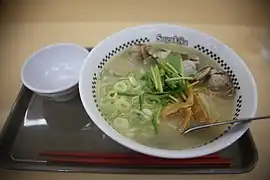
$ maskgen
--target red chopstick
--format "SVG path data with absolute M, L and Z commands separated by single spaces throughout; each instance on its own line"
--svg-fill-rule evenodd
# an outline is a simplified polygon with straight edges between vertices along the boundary
M 80 152 L 70 152 L 52 151 L 44 151 L 46 152 L 41 152 L 40 155 L 47 156 L 66 157 L 72 157 L 97 158 L 134 158 L 138 159 L 137 158 L 158 159 L 162 159 L 164 158 L 160 158 L 152 156 L 151 156 L 135 153 L 124 154 L 116 153 L 98 153 Z M 212 155 L 208 155 L 199 157 L 201 159 L 219 158 L 221 157 L 217 154 L 210 154 Z
M 108 153 L 100 153 L 78 152 L 71 152 L 49 151 L 41 152 L 40 155 L 45 156 L 50 156 L 47 160 L 48 162 L 63 163 L 75 163 L 84 164 L 107 165 L 224 165 L 228 165 L 232 164 L 230 159 L 220 157 L 218 154 L 213 154 L 197 158 L 187 159 L 171 159 L 159 158 L 151 156 L 140 154 L 136 154 L 134 153 L 130 154 Z
M 196 159 L 179 159 L 175 160 L 169 159 L 146 159 L 148 160 L 142 159 L 84 159 L 64 158 L 51 158 L 47 159 L 48 162 L 67 163 L 91 164 L 102 165 L 230 165 L 231 161 L 228 159 L 210 159 L 206 160 Z

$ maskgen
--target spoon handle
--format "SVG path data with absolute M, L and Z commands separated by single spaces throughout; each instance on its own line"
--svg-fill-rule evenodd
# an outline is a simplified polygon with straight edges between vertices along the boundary
M 252 121 L 257 120 L 269 119 L 270 117 L 270 115 L 266 115 L 268 116 L 251 117 L 247 118 L 243 118 L 234 120 L 230 120 L 219 122 L 212 123 L 208 124 L 195 126 L 187 129 L 182 133 L 185 134 L 186 134 L 196 130 L 199 130 L 205 128 L 216 126 L 228 124 L 235 123 L 241 123 L 248 122 Z

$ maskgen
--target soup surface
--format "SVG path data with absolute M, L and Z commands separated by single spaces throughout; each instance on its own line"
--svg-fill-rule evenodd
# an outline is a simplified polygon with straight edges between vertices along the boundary
M 105 66 L 99 76 L 98 80 L 97 91 L 98 103 L 102 114 L 106 121 L 116 130 L 121 134 L 133 140 L 145 145 L 157 148 L 179 150 L 194 147 L 206 143 L 221 134 L 227 126 L 213 127 L 183 135 L 181 132 L 188 127 L 198 124 L 231 119 L 233 114 L 235 100 L 234 99 L 234 90 L 230 80 L 226 73 L 222 71 L 216 62 L 207 56 L 193 48 L 174 44 L 148 44 L 146 45 L 137 45 L 127 49 L 111 59 Z

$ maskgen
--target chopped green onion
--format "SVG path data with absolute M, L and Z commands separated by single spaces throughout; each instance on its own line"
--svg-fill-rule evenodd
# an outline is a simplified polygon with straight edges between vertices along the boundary
M 156 90 L 159 90 L 158 84 L 157 80 L 158 82 L 157 78 L 157 74 L 156 76 L 155 71 L 153 67 L 151 65 L 151 69 L 153 81 L 155 85 Z
M 162 107 L 163 106 L 160 106 L 156 114 L 156 117 L 155 118 L 158 125 L 160 121 L 160 117 L 159 119 L 161 113 Z
M 131 106 L 129 102 L 123 99 L 119 99 L 114 102 L 114 103 L 117 108 L 121 111 L 125 111 L 129 110 Z
M 168 62 L 165 63 L 167 67 L 171 69 L 174 73 L 178 74 L 179 72 Z
M 193 78 L 191 77 L 174 77 L 172 78 L 168 78 L 165 80 L 166 82 L 170 81 L 183 80 L 193 80 Z
M 169 98 L 173 100 L 174 102 L 178 103 L 180 101 L 178 99 L 171 95 L 169 95 Z
M 166 72 L 166 73 L 170 73 L 171 74 L 176 73 L 173 71 L 168 67 L 167 66 L 164 62 L 161 62 L 160 64 L 162 67 Z M 166 76 L 166 75 L 165 74 L 165 76 Z
M 157 76 L 157 80 L 159 91 L 159 92 L 163 92 L 163 85 L 162 84 L 160 72 L 158 66 L 156 65 L 154 69 Z
M 149 116 L 143 112 L 138 110 L 135 110 L 136 113 L 141 116 L 146 120 L 150 120 L 151 118 L 151 116 Z
M 161 80 L 161 78 L 158 66 L 157 65 L 153 67 L 151 66 L 152 77 L 153 77 L 154 82 L 156 90 L 160 91 L 158 92 L 163 92 L 163 88 Z
M 181 56 L 179 56 L 179 58 L 180 64 L 179 62 L 180 68 L 180 73 L 183 78 L 184 76 L 184 70 L 183 61 Z M 183 81 L 183 84 L 187 84 L 185 82 L 185 79 L 183 79 L 182 83 Z
M 117 99 L 115 98 L 119 95 L 118 94 L 116 91 L 112 90 L 108 92 L 107 95 L 108 99 L 112 99 L 110 100 Z
M 180 73 L 183 77 L 184 75 L 184 70 L 183 61 L 181 56 L 179 56 L 179 58 L 180 64 L 179 62 L 180 68 Z
M 117 82 L 113 87 L 114 90 L 118 92 L 122 92 L 122 93 L 127 91 L 128 90 L 128 86 L 127 85 L 124 81 L 119 81 L 121 82 Z
M 145 108 L 145 109 L 142 110 L 142 112 L 148 116 L 152 117 L 153 113 L 150 109 Z
M 139 96 L 134 96 L 132 99 L 132 103 L 133 105 L 139 103 Z
M 162 106 L 160 106 L 157 112 L 155 117 L 151 119 L 153 120 L 151 120 L 155 133 L 157 134 L 158 132 L 158 125 L 160 120 L 159 117 L 161 112 Z
M 137 96 L 139 94 L 131 93 L 120 92 L 117 94 L 121 95 L 126 96 Z
M 161 98 L 167 97 L 170 95 L 166 94 L 162 95 L 157 95 L 145 94 L 144 99 L 145 99 L 145 103 L 148 105 L 160 104 L 161 102 Z
M 143 94 L 142 92 L 139 96 L 139 102 L 140 110 L 142 110 L 142 106 L 143 98 Z
M 144 94 L 155 95 L 159 95 L 170 94 L 170 92 L 147 92 Z
M 129 77 L 129 79 L 130 83 L 134 86 L 138 86 L 139 83 L 137 81 L 134 77 Z
M 159 122 L 159 118 L 162 107 L 161 104 L 160 104 L 159 108 L 155 116 L 153 118 L 152 114 L 153 116 L 153 112 L 149 109 L 144 109 L 142 110 L 144 117 L 148 119 L 148 120 L 151 119 L 151 122 L 153 126 L 153 128 L 156 134 L 158 133 L 158 129 L 157 127 Z M 160 103 L 161 103 L 159 99 L 158 98 L 159 102 Z
M 153 97 L 154 98 L 155 97 L 159 99 L 169 97 L 169 94 L 155 94 L 157 95 L 152 94 L 148 94 L 149 97 Z
M 188 87 L 191 87 L 199 83 L 199 81 L 196 81 L 188 85 Z
M 155 118 L 152 118 L 151 122 L 152 122 L 153 127 L 156 134 L 158 133 L 157 123 Z
M 164 76 L 165 75 L 165 71 L 161 66 L 159 70 L 160 72 L 160 76 Z
M 141 85 L 139 83 L 137 86 L 130 90 L 135 93 L 137 92 L 140 92 L 141 90 Z
M 187 99 L 186 94 L 185 96 L 184 92 L 181 92 L 180 94 L 183 100 L 186 101 Z

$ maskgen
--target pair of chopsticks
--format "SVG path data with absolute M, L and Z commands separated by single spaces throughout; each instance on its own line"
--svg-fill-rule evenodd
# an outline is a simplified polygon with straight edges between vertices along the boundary
M 77 152 L 65 152 L 49 151 L 39 153 L 42 156 L 47 156 L 47 162 L 56 163 L 73 163 L 77 164 L 100 165 L 203 165 L 228 166 L 231 164 L 231 160 L 226 158 L 221 157 L 217 154 L 208 155 L 197 158 L 187 159 L 167 159 L 154 157 L 141 154 L 130 154 L 108 153 L 99 153 Z

